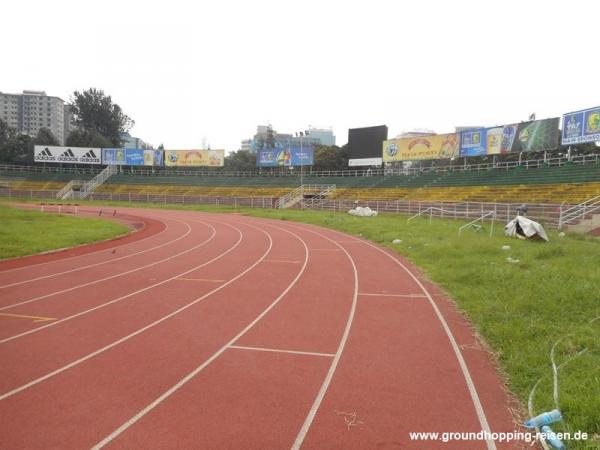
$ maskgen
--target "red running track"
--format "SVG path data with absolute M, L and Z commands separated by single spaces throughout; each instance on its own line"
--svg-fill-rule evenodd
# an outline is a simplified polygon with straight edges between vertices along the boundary
M 490 354 L 480 348 L 470 327 L 448 299 L 399 256 L 352 236 L 315 226 L 222 214 L 120 208 L 115 219 L 144 224 L 151 232 L 90 247 L 0 263 L 0 416 L 2 449 L 39 448 L 216 448 L 277 449 L 281 448 L 382 449 L 496 449 L 522 448 L 523 442 L 411 440 L 409 432 L 516 432 L 508 401 Z

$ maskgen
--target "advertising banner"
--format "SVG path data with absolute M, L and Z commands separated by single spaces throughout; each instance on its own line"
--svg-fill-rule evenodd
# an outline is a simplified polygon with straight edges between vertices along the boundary
M 505 126 L 481 129 L 462 131 L 461 136 L 460 156 L 463 157 L 489 155 L 507 153 L 511 151 L 517 131 L 517 124 L 512 124 Z
M 144 165 L 149 166 L 162 166 L 164 161 L 163 154 L 163 150 L 156 150 L 148 149 L 144 151 Z
M 457 133 L 450 134 L 423 136 L 387 140 L 383 142 L 383 162 L 417 160 L 452 158 L 459 155 L 459 137 Z
M 125 148 L 102 148 L 102 160 L 103 164 L 108 165 L 126 165 Z
M 529 152 L 536 151 L 553 150 L 558 147 L 558 140 L 559 118 L 547 119 L 529 122 L 522 122 L 517 125 L 516 135 L 513 141 L 510 152 Z
M 600 107 L 569 113 L 563 115 L 562 144 L 567 145 L 580 143 L 600 141 Z
M 380 157 L 378 158 L 365 158 L 353 159 L 349 159 L 349 167 L 372 166 L 381 166 L 383 162 L 382 158 Z
M 211 150 L 206 149 L 202 150 L 165 150 L 164 163 L 167 166 L 185 166 L 189 167 L 194 166 L 201 166 L 222 167 L 224 164 L 224 150 Z
M 464 157 L 524 152 L 552 150 L 556 149 L 558 145 L 558 118 L 524 122 L 497 127 L 465 131 L 461 132 L 460 156 Z
M 136 166 L 145 165 L 145 166 L 162 165 L 163 159 L 161 150 L 154 150 L 114 148 L 104 148 L 102 151 L 102 158 L 103 164 L 110 165 L 132 165 Z
M 487 129 L 481 127 L 480 129 L 464 131 L 460 132 L 460 156 L 478 156 L 485 155 L 487 150 L 486 151 L 487 144 L 486 139 L 487 133 Z
M 54 146 L 44 146 L 36 145 L 34 148 L 34 162 L 55 163 L 90 164 L 101 164 L 101 149 L 99 148 L 62 147 Z
M 258 150 L 257 154 L 257 167 L 264 167 L 291 166 L 309 166 L 314 164 L 314 147 L 310 146 L 303 146 L 301 151 L 299 146 L 293 146 L 285 148 Z

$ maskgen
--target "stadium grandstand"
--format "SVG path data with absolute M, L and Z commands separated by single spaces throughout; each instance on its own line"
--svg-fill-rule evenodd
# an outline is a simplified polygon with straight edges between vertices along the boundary
M 327 199 L 375 201 L 480 202 L 524 202 L 538 204 L 578 204 L 600 194 L 600 172 L 599 155 L 584 155 L 572 158 L 556 158 L 544 160 L 530 160 L 523 163 L 511 162 L 458 166 L 449 166 L 371 171 L 305 172 L 303 181 L 305 185 L 334 185 L 336 189 L 328 194 Z M 92 198 L 121 198 L 124 194 L 139 201 L 147 199 L 155 202 L 158 195 L 168 196 L 171 202 L 176 196 L 187 197 L 189 202 L 196 197 L 264 198 L 277 199 L 297 189 L 301 184 L 299 175 L 279 173 L 226 173 L 214 171 L 197 171 L 170 169 L 155 171 L 131 169 L 125 172 L 115 173 L 95 189 Z M 8 166 L 0 166 L 0 190 L 2 195 L 52 197 L 74 178 L 83 182 L 92 179 L 101 169 L 80 169 L 61 167 Z

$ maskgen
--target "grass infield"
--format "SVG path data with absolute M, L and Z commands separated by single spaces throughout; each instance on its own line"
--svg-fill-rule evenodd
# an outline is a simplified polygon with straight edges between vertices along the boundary
M 137 203 L 130 206 L 226 212 L 233 211 L 254 216 L 316 224 L 363 237 L 404 255 L 422 269 L 431 280 L 447 291 L 495 354 L 506 376 L 508 388 L 517 396 L 525 407 L 533 385 L 541 379 L 533 399 L 534 414 L 554 409 L 552 368 L 550 354 L 554 343 L 556 366 L 569 361 L 558 369 L 558 405 L 565 419 L 563 423 L 552 425 L 554 431 L 574 432 L 581 430 L 591 436 L 588 441 L 567 443 L 569 449 L 600 449 L 600 239 L 571 234 L 561 237 L 554 230 L 547 230 L 551 242 L 547 243 L 506 238 L 503 234 L 503 224 L 496 223 L 493 236 L 489 237 L 489 225 L 481 232 L 465 231 L 460 238 L 457 230 L 465 221 L 435 219 L 430 225 L 428 219 L 417 219 L 408 223 L 403 215 L 385 214 L 371 218 L 354 217 L 347 214 L 317 211 L 242 209 L 227 207 L 153 204 Z M 130 205 L 126 203 L 88 202 L 92 204 Z M 507 262 L 508 257 L 518 259 L 518 263 Z M 402 239 L 400 244 L 392 244 L 393 239 Z M 507 244 L 511 250 L 501 250 Z
M 9 258 L 33 254 L 60 248 L 71 247 L 87 243 L 109 239 L 127 233 L 128 229 L 123 225 L 107 220 L 76 217 L 69 215 L 45 214 L 38 211 L 28 211 L 16 209 L 0 203 L 0 259 Z

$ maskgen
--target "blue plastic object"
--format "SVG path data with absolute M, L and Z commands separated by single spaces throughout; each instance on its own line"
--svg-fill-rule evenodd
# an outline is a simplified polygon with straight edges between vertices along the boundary
M 554 423 L 562 420 L 562 415 L 559 409 L 555 409 L 549 412 L 545 412 L 533 418 L 532 418 L 525 422 L 524 426 L 528 428 L 533 428 L 540 427 Z
M 559 450 L 563 450 L 565 449 L 565 445 L 564 444 L 557 436 L 549 426 L 546 425 L 542 426 L 541 430 L 545 435 L 545 440 L 554 448 Z

